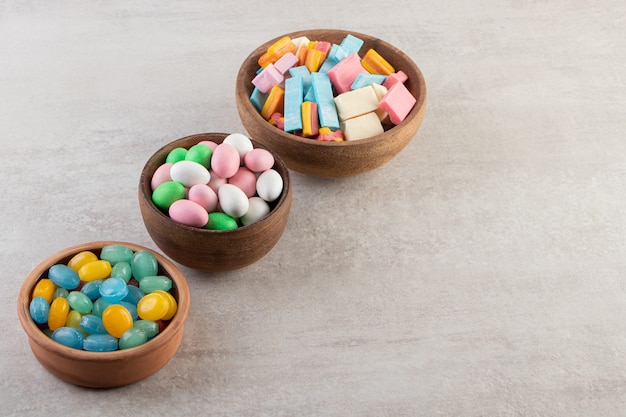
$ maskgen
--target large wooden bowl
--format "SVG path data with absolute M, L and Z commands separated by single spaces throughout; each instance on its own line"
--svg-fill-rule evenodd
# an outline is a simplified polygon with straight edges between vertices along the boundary
M 182 340 L 185 322 L 187 318 L 190 304 L 190 294 L 185 278 L 175 265 L 160 254 L 153 252 L 159 263 L 159 274 L 170 277 L 174 283 L 171 292 L 177 301 L 178 310 L 165 329 L 155 337 L 144 344 L 130 349 L 107 352 L 91 352 L 70 348 L 54 341 L 43 332 L 31 318 L 29 308 L 33 288 L 40 279 L 45 277 L 50 266 L 60 263 L 65 264 L 76 254 L 82 251 L 93 251 L 98 257 L 103 246 L 113 244 L 121 244 L 129 247 L 135 251 L 149 249 L 132 243 L 109 241 L 98 241 L 81 244 L 64 249 L 50 256 L 33 269 L 26 278 L 19 292 L 17 306 L 19 320 L 27 335 L 31 349 L 37 360 L 51 373 L 64 381 L 81 386 L 97 388 L 108 388 L 130 384 L 146 378 L 161 369 L 175 354 Z
M 259 260 L 273 248 L 281 236 L 287 223 L 292 201 L 292 194 L 288 170 L 283 161 L 271 150 L 253 140 L 253 147 L 266 149 L 272 153 L 275 159 L 274 169 L 282 176 L 284 186 L 281 197 L 270 204 L 271 210 L 266 217 L 252 224 L 234 230 L 220 231 L 187 226 L 175 222 L 152 203 L 150 182 L 155 170 L 164 163 L 167 155 L 173 148 L 182 147 L 187 149 L 203 140 L 209 140 L 220 144 L 227 135 L 226 133 L 206 133 L 193 135 L 176 140 L 164 146 L 149 158 L 142 171 L 139 182 L 138 196 L 140 209 L 146 229 L 157 246 L 168 256 L 175 261 L 191 268 L 208 272 L 218 272 L 234 270 L 245 267 Z
M 414 137 L 424 117 L 426 106 L 426 86 L 424 78 L 418 66 L 405 54 L 397 48 L 377 38 L 365 34 L 340 30 L 303 30 L 282 35 L 267 42 L 255 49 L 244 61 L 239 70 L 236 81 L 236 104 L 243 125 L 251 137 L 271 148 L 280 155 L 290 169 L 312 176 L 331 178 L 346 177 L 361 174 L 377 168 L 386 163 L 398 154 Z M 257 60 L 266 51 L 269 46 L 284 36 L 296 37 L 306 36 L 311 40 L 324 41 L 339 44 L 347 34 L 351 34 L 365 41 L 360 53 L 361 57 L 369 48 L 373 48 L 398 70 L 401 70 L 409 76 L 405 85 L 418 101 L 404 121 L 381 134 L 365 139 L 341 142 L 324 142 L 297 136 L 283 131 L 268 123 L 259 113 L 249 99 L 254 87 L 251 82 L 259 67 Z

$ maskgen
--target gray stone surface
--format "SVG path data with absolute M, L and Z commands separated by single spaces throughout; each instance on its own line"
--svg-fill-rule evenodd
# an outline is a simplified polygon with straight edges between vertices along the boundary
M 253 1 L 223 2 L 105 1 L 7 1 L 0 3 L 0 172 L 2 179 L 0 262 L 2 269 L 0 360 L 2 416 L 49 415 L 376 416 L 622 416 L 626 411 L 626 196 L 626 104 L 626 7 L 624 1 L 546 1 L 534 2 L 397 0 L 394 4 L 364 0 L 351 7 L 336 1 L 276 4 Z M 340 28 L 377 35 L 408 53 L 425 73 L 430 100 L 421 130 L 405 150 L 381 169 L 358 177 L 326 181 L 291 172 L 295 196 L 288 225 L 279 244 L 260 262 L 237 272 L 207 275 L 182 267 L 192 289 L 192 304 L 183 342 L 175 358 L 156 375 L 126 388 L 101 391 L 73 387 L 53 377 L 35 361 L 16 315 L 15 301 L 23 278 L 38 263 L 56 250 L 82 242 L 107 239 L 129 241 L 155 248 L 141 221 L 136 194 L 140 170 L 151 153 L 167 142 L 196 132 L 243 132 L 234 103 L 234 83 L 238 67 L 250 51 L 270 37 L 305 28 Z

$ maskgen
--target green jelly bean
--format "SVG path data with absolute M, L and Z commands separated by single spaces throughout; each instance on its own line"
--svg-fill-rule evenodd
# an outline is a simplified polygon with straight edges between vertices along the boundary
M 230 230 L 237 229 L 238 225 L 236 220 L 230 216 L 224 213 L 220 212 L 213 212 L 209 214 L 209 219 L 207 223 L 204 228 L 211 230 Z
M 69 291 L 66 289 L 61 287 L 57 287 L 53 296 L 53 299 L 60 298 L 67 298 Z
M 127 349 L 141 345 L 145 343 L 148 339 L 148 338 L 145 332 L 139 328 L 134 327 L 125 331 L 122 335 L 119 340 L 119 349 L 122 350 Z
M 175 181 L 167 181 L 157 186 L 152 195 L 152 201 L 160 210 L 167 211 L 169 208 L 175 201 L 183 199 L 186 197 L 186 191 L 184 185 Z
M 90 313 L 93 307 L 93 303 L 91 299 L 87 295 L 82 292 L 78 291 L 72 291 L 67 295 L 67 300 L 71 309 L 83 314 Z
M 132 276 L 132 269 L 130 264 L 130 260 L 127 262 L 119 262 L 114 265 L 111 272 L 111 277 L 117 277 L 123 279 L 127 284 Z
M 133 250 L 126 246 L 122 245 L 106 245 L 101 249 L 100 259 L 108 261 L 113 266 L 120 262 L 130 262 L 134 254 Z
M 141 329 L 146 334 L 149 339 L 155 336 L 159 333 L 159 325 L 155 321 L 151 320 L 136 320 L 133 325 L 133 327 Z
M 188 151 L 184 148 L 180 147 L 178 147 L 169 152 L 169 153 L 166 158 L 166 163 L 175 163 L 179 161 L 185 160 L 186 155 Z
M 209 146 L 202 144 L 197 144 L 191 147 L 190 147 L 185 157 L 185 160 L 197 162 L 207 168 L 210 168 L 210 163 L 212 155 L 212 150 Z
M 135 253 L 131 262 L 131 268 L 133 277 L 139 281 L 144 277 L 149 276 L 154 276 L 158 274 L 158 261 L 155 256 L 151 251 L 147 250 L 140 250 Z
M 93 302 L 92 314 L 96 316 L 101 318 L 103 312 L 106 308 L 112 304 L 104 299 L 104 298 L 101 297 L 99 298 Z
M 169 277 L 165 276 L 145 276 L 139 280 L 139 287 L 145 294 L 150 293 L 156 290 L 170 291 L 172 285 L 172 281 Z

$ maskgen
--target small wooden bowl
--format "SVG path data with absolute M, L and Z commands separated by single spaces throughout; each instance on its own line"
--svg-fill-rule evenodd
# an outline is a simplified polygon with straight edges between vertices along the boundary
M 278 153 L 290 169 L 312 176 L 331 178 L 347 177 L 364 173 L 377 168 L 386 163 L 398 154 L 414 137 L 424 117 L 426 106 L 426 86 L 424 78 L 419 68 L 410 58 L 397 48 L 375 37 L 350 31 L 349 30 L 305 30 L 282 35 L 267 42 L 255 49 L 245 60 L 239 70 L 236 81 L 236 104 L 243 125 L 251 137 L 271 148 Z M 284 36 L 296 37 L 306 36 L 311 40 L 324 41 L 339 44 L 349 33 L 365 41 L 360 52 L 361 57 L 369 48 L 373 48 L 398 70 L 402 70 L 409 77 L 405 85 L 418 101 L 402 123 L 390 128 L 383 133 L 369 138 L 352 141 L 336 142 L 325 142 L 305 138 L 280 130 L 265 120 L 250 101 L 250 96 L 253 90 L 252 81 L 259 67 L 257 60 L 266 51 L 269 46 Z
M 151 340 L 142 345 L 129 349 L 110 352 L 94 352 L 79 350 L 67 347 L 52 340 L 43 332 L 31 318 L 29 307 L 33 289 L 37 282 L 47 274 L 49 267 L 58 263 L 66 264 L 76 254 L 82 251 L 93 251 L 98 257 L 103 246 L 113 244 L 121 244 L 129 247 L 135 251 L 149 249 L 132 243 L 109 241 L 98 241 L 81 244 L 64 249 L 50 256 L 32 270 L 23 283 L 19 293 L 17 307 L 19 320 L 27 335 L 32 351 L 39 362 L 52 374 L 65 381 L 76 385 L 95 388 L 107 388 L 127 385 L 143 379 L 158 371 L 174 356 L 182 340 L 185 322 L 187 318 L 190 304 L 189 288 L 183 275 L 173 263 L 157 253 L 153 252 L 159 263 L 159 274 L 170 277 L 174 283 L 171 292 L 177 301 L 178 308 L 176 313 L 165 329 Z
M 207 133 L 193 135 L 176 140 L 164 146 L 151 156 L 143 169 L 140 177 L 138 195 L 140 209 L 146 229 L 155 243 L 164 253 L 177 262 L 191 268 L 208 272 L 219 272 L 239 269 L 254 263 L 267 254 L 277 243 L 283 232 L 288 220 L 292 199 L 292 194 L 288 170 L 283 161 L 273 151 L 253 140 L 253 147 L 266 149 L 271 152 L 275 159 L 274 169 L 281 175 L 284 184 L 281 196 L 270 204 L 271 211 L 267 216 L 257 222 L 234 230 L 220 231 L 210 230 L 183 225 L 174 221 L 156 207 L 152 201 L 151 179 L 156 169 L 165 162 L 167 154 L 174 148 L 182 147 L 187 149 L 203 140 L 213 141 L 219 144 L 229 134 L 223 133 Z

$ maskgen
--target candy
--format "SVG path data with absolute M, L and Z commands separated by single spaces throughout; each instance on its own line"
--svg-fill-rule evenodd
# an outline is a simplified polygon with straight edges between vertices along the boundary
M 161 275 L 157 275 L 153 276 L 146 276 L 141 279 L 139 289 L 145 293 L 151 293 L 160 290 L 161 292 L 165 292 L 169 291 L 172 287 L 172 281 L 169 277 Z
M 287 132 L 292 132 L 296 130 L 301 130 L 302 128 L 301 106 L 303 101 L 303 80 L 299 77 L 293 77 L 285 80 L 284 111 L 284 125 L 283 130 Z
M 317 103 L 309 101 L 304 101 L 301 107 L 302 129 L 302 133 L 304 137 L 309 137 L 317 135 L 319 130 L 318 123 L 318 116 Z
M 138 320 L 133 323 L 133 328 L 137 328 L 141 330 L 146 334 L 149 339 L 157 335 L 159 331 L 159 326 L 155 321 L 151 320 Z
M 312 73 L 317 72 L 321 66 L 326 56 L 326 55 L 322 50 L 308 48 L 304 64 L 308 70 Z
M 363 87 L 368 86 L 372 84 L 385 84 L 386 80 L 393 76 L 393 74 L 388 77 L 384 75 L 365 73 L 363 73 L 358 75 L 351 85 L 351 90 L 356 90 Z
M 170 151 L 166 157 L 166 163 L 172 163 L 172 164 L 180 161 L 185 160 L 186 155 L 187 153 L 187 149 L 180 147 L 179 147 Z
M 394 67 L 388 62 L 377 52 L 373 49 L 369 49 L 363 57 L 361 61 L 361 65 L 370 73 L 375 74 L 389 75 L 395 72 Z
M 240 133 L 232 133 L 224 138 L 223 143 L 231 145 L 236 148 L 239 155 L 240 159 L 243 159 L 247 153 L 253 149 L 253 144 L 249 137 Z
M 78 273 L 73 269 L 65 265 L 61 264 L 57 264 L 50 267 L 48 272 L 48 276 L 50 280 L 54 282 L 54 284 L 65 289 L 70 290 L 77 288 L 80 283 L 80 278 Z
M 83 349 L 83 345 L 84 337 L 82 333 L 78 329 L 71 327 L 58 327 L 53 333 L 51 337 L 54 341 L 71 348 L 78 349 Z
M 108 279 L 103 282 L 99 289 L 100 294 L 103 299 L 111 303 L 115 303 L 125 298 L 128 293 L 128 289 L 126 283 L 123 279 L 117 277 L 113 277 Z
M 101 249 L 100 258 L 102 260 L 108 261 L 111 266 L 115 266 L 118 262 L 124 262 L 129 263 L 135 253 L 128 246 L 114 244 L 115 245 L 106 245 Z
M 93 305 L 92 301 L 87 295 L 80 291 L 70 291 L 66 299 L 71 309 L 83 314 L 88 313 L 92 311 Z
M 177 304 L 176 300 L 167 290 L 161 289 L 156 289 L 152 292 L 160 294 L 165 297 L 168 301 L 168 310 L 166 314 L 162 318 L 162 320 L 170 320 L 175 314 L 177 310 Z
M 155 256 L 151 251 L 147 250 L 140 250 L 135 253 L 131 262 L 131 267 L 133 276 L 138 280 L 146 276 L 150 276 L 157 275 L 159 267 L 158 262 Z
M 283 188 L 283 179 L 277 171 L 273 169 L 269 169 L 261 174 L 258 178 L 256 187 L 258 195 L 267 202 L 271 202 L 277 199 L 281 195 Z
M 68 262 L 67 266 L 76 271 L 76 272 L 85 264 L 89 262 L 98 260 L 97 255 L 90 251 L 81 251 L 72 257 Z
M 384 130 L 378 117 L 375 112 L 372 112 L 346 120 L 342 122 L 341 129 L 345 135 L 345 139 L 349 141 L 367 138 L 384 132 Z
M 176 201 L 169 207 L 168 214 L 171 219 L 178 223 L 193 227 L 201 227 L 205 225 L 208 220 L 208 214 L 205 208 L 194 201 L 186 199 L 183 199 Z
M 357 53 L 359 52 L 364 42 L 364 41 L 354 35 L 348 34 L 342 41 L 340 44 L 341 48 L 347 53 L 345 54 Z
M 203 166 L 208 169 L 210 166 L 210 162 L 213 150 L 207 145 L 198 143 L 189 148 L 186 154 L 185 159 L 187 161 L 192 161 L 197 163 Z
M 378 98 L 374 89 L 368 85 L 359 89 L 346 92 L 335 97 L 334 100 L 340 120 L 344 121 L 367 113 L 374 112 L 378 107 Z
M 111 272 L 112 268 L 110 262 L 103 260 L 97 260 L 88 263 L 84 265 L 79 269 L 78 274 L 81 281 L 88 282 L 105 278 L 109 276 Z
M 228 183 L 233 185 L 243 191 L 248 198 L 253 197 L 256 193 L 256 183 L 257 179 L 255 173 L 250 170 L 246 166 L 240 167 L 236 174 L 229 179 Z
M 225 213 L 221 212 L 213 212 L 209 214 L 209 219 L 207 223 L 204 228 L 211 230 L 233 230 L 238 228 L 237 221 L 230 216 Z
M 211 162 L 211 168 L 219 177 L 227 179 L 233 176 L 237 171 L 240 165 L 240 158 L 238 149 L 233 145 L 226 143 L 220 143 L 215 150 Z
M 353 53 L 331 68 L 328 72 L 328 76 L 331 81 L 334 88 L 339 94 L 350 91 L 351 86 L 359 74 L 367 73 L 366 69 L 361 64 L 361 59 L 357 53 Z
M 255 87 L 252 92 L 250 98 L 250 100 L 258 111 L 261 112 L 263 105 L 265 102 L 267 98 L 267 93 L 262 93 L 259 89 Z
M 141 299 L 137 306 L 138 313 L 140 318 L 146 320 L 160 320 L 169 312 L 169 300 L 161 294 L 156 292 L 148 294 Z
M 57 298 L 51 303 L 48 318 L 48 328 L 53 331 L 65 325 L 70 308 L 67 299 L 63 298 Z
M 103 311 L 102 316 L 103 324 L 108 333 L 117 338 L 120 338 L 125 331 L 132 327 L 133 323 L 131 314 L 124 306 L 116 304 L 111 304 Z
M 96 280 L 86 283 L 81 287 L 80 291 L 87 296 L 90 300 L 94 301 L 100 297 L 100 287 L 104 281 L 104 279 Z M 69 297 L 69 292 L 68 295 Z
M 151 190 L 153 191 L 161 184 L 168 181 L 172 181 L 170 173 L 171 168 L 173 165 L 173 163 L 164 163 L 158 167 L 153 176 L 151 180 Z
M 111 272 L 111 277 L 118 277 L 122 279 L 127 283 L 128 283 L 132 276 L 132 272 L 130 264 L 130 260 L 129 262 L 119 262 L 114 265 Z
M 397 82 L 390 88 L 385 96 L 380 100 L 379 107 L 390 115 L 389 116 L 392 123 L 397 124 L 401 123 L 412 109 L 416 102 L 415 98 L 405 86 L 403 83 Z
M 190 187 L 196 184 L 207 184 L 210 179 L 210 174 L 208 169 L 204 166 L 194 161 L 185 160 L 175 163 L 170 170 L 170 175 L 173 181 L 181 183 L 185 187 Z
M 252 80 L 252 84 L 262 93 L 268 93 L 272 87 L 276 86 L 283 82 L 285 76 L 271 63 L 266 67 Z
M 29 310 L 31 317 L 35 323 L 39 324 L 43 324 L 47 323 L 49 315 L 50 306 L 47 300 L 42 296 L 35 296 L 31 301 L 29 306 Z
M 128 294 L 127 295 L 122 301 L 124 301 L 132 304 L 136 306 L 140 300 L 145 294 L 140 288 L 133 285 L 127 285 L 128 290 Z M 146 278 L 145 276 L 144 279 Z
M 119 340 L 119 349 L 122 350 L 127 349 L 141 345 L 147 341 L 148 337 L 144 331 L 139 328 L 134 328 L 134 327 L 124 332 Z
M 311 75 L 309 71 L 306 66 L 296 66 L 298 67 L 293 67 L 289 69 L 289 73 L 292 78 L 299 77 L 302 79 L 303 89 L 303 96 L 307 94 L 310 88 L 311 84 Z
M 234 218 L 238 218 L 244 215 L 247 211 L 249 207 L 249 203 L 248 198 L 242 190 L 233 184 L 224 184 L 218 191 L 218 196 L 221 208 L 223 212 Z
M 107 352 L 114 351 L 118 349 L 118 339 L 113 336 L 109 334 L 91 334 L 84 339 L 83 344 L 83 349 L 87 351 L 96 352 Z
M 268 97 L 263 106 L 261 112 L 261 116 L 268 120 L 272 114 L 276 113 L 278 109 L 283 107 L 284 99 L 284 89 L 277 85 L 270 90 Z
M 259 197 L 256 196 L 249 199 L 249 208 L 245 215 L 241 217 L 241 221 L 244 226 L 255 223 L 265 217 L 270 211 L 270 207 L 266 201 Z
M 56 288 L 55 284 L 49 279 L 45 278 L 38 281 L 33 290 L 32 297 L 33 298 L 40 296 L 44 298 L 47 303 L 51 303 L 53 299 Z
M 81 328 L 80 325 L 80 321 L 82 317 L 81 313 L 75 310 L 70 310 L 67 316 L 65 326 L 68 327 L 72 327 L 77 329 L 84 333 Z
M 107 331 L 104 326 L 103 322 L 101 318 L 93 314 L 87 314 L 82 316 L 79 323 L 82 330 L 87 333 L 92 334 L 107 334 Z
M 159 185 L 152 193 L 152 202 L 161 210 L 168 210 L 173 202 L 182 199 L 186 197 L 186 190 L 184 185 L 175 181 L 168 181 Z
M 278 40 L 268 48 L 267 52 L 260 57 L 258 61 L 259 66 L 264 68 L 271 63 L 275 62 L 288 52 L 295 52 L 297 45 L 293 42 L 289 36 L 285 36 Z
M 244 159 L 245 166 L 251 171 L 254 172 L 259 173 L 271 168 L 274 164 L 275 161 L 273 156 L 270 152 L 265 149 L 259 148 L 255 148 L 247 154 Z
M 321 73 L 312 73 L 312 89 L 318 108 L 319 124 L 331 128 L 339 128 L 339 122 L 334 102 L 332 88 L 329 76 Z
M 382 84 L 384 87 L 388 89 L 392 87 L 395 83 L 399 82 L 403 83 L 408 80 L 408 76 L 402 71 L 398 71 L 395 73 L 393 73 L 388 76 Z

